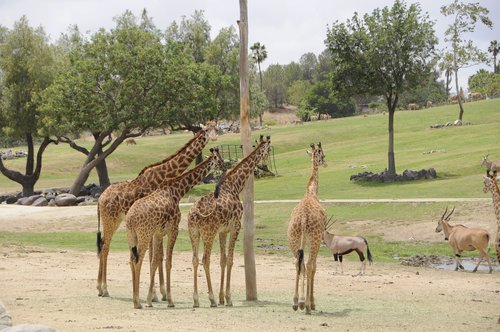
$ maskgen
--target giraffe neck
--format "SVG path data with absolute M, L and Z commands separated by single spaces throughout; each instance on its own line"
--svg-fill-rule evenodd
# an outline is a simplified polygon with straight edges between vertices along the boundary
M 174 155 L 168 158 L 163 162 L 158 164 L 146 167 L 135 180 L 138 186 L 151 188 L 151 190 L 156 189 L 171 178 L 175 177 L 182 173 L 201 152 L 208 142 L 208 137 L 203 129 L 196 134 L 196 136 L 192 139 Z
M 226 175 L 222 185 L 228 189 L 230 189 L 226 187 L 231 187 L 231 191 L 238 193 L 242 191 L 245 183 L 251 174 L 253 174 L 254 169 L 257 164 L 261 159 L 268 144 L 267 142 L 261 142 L 259 146 L 255 150 L 242 160 Z
M 177 202 L 191 189 L 201 181 L 210 171 L 213 168 L 215 156 L 212 155 L 205 160 L 194 168 L 187 172 L 171 180 L 167 183 L 171 193 L 171 197 Z
M 318 166 L 314 164 L 314 162 L 313 161 L 312 172 L 307 184 L 306 196 L 313 195 L 313 196 L 317 196 L 318 192 L 318 183 L 319 177 Z
M 493 204 L 497 220 L 497 222 L 500 226 L 500 192 L 496 178 L 492 180 L 491 188 Z

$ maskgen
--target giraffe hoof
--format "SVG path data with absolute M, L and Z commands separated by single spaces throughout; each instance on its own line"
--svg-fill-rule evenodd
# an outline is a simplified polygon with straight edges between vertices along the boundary
M 217 307 L 217 304 L 215 303 L 211 303 L 210 307 Z
M 168 306 L 169 308 L 173 308 L 176 306 L 172 303 L 169 303 Z
M 294 311 L 297 311 L 298 309 L 298 305 L 296 304 L 295 303 L 292 307 Z
M 103 291 L 101 295 L 99 296 L 105 297 L 109 297 L 109 295 L 108 291 Z
M 135 304 L 134 307 L 136 309 L 142 309 L 143 308 L 141 304 Z
M 302 310 L 304 310 L 305 306 L 305 303 L 304 302 L 300 302 L 299 304 L 299 308 Z
M 167 301 L 167 298 L 165 294 L 163 297 L 162 295 L 162 301 Z
M 193 303 L 193 308 L 199 308 L 199 303 L 195 303 L 194 305 Z

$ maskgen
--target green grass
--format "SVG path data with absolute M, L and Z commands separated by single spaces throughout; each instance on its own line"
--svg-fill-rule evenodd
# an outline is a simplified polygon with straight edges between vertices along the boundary
M 395 156 L 398 174 L 407 169 L 436 168 L 438 179 L 399 183 L 373 183 L 351 182 L 348 177 L 363 171 L 360 165 L 366 165 L 368 171 L 379 172 L 387 167 L 387 115 L 378 114 L 365 117 L 361 116 L 309 123 L 299 126 L 274 126 L 269 130 L 252 133 L 255 138 L 260 134 L 271 135 L 279 177 L 256 180 L 255 185 L 255 200 L 302 199 L 311 169 L 310 161 L 305 152 L 311 142 L 322 142 L 328 166 L 320 170 L 319 195 L 321 199 L 335 199 L 475 197 L 488 198 L 483 192 L 482 176 L 486 171 L 480 166 L 482 155 L 489 153 L 491 158 L 500 160 L 500 98 L 465 104 L 464 121 L 472 124 L 431 130 L 429 125 L 456 120 L 458 113 L 457 105 L 451 105 L 416 111 L 397 111 L 395 118 Z M 379 233 L 372 229 L 364 230 L 349 228 L 349 221 L 372 220 L 382 223 L 395 222 L 420 222 L 437 217 L 435 212 L 444 210 L 445 203 L 341 204 L 325 204 L 328 214 L 341 221 L 336 226 L 340 231 L 361 233 L 368 238 L 376 259 L 391 260 L 395 253 L 401 256 L 427 252 L 449 254 L 447 243 L 387 243 L 382 240 Z M 133 179 L 142 168 L 173 153 L 193 136 L 189 133 L 175 133 L 171 135 L 139 138 L 135 146 L 122 145 L 107 160 L 111 182 Z M 255 207 L 256 239 L 256 252 L 261 253 L 281 253 L 289 255 L 286 236 L 287 225 L 291 210 L 295 204 L 259 205 Z M 65 144 L 49 146 L 44 155 L 42 174 L 36 189 L 71 186 L 85 158 Z M 28 234 L 16 233 L 0 233 L 0 243 L 15 243 L 38 244 L 55 248 L 72 248 L 84 250 L 95 250 L 95 235 L 79 233 Z M 240 134 L 228 134 L 219 137 L 218 142 L 211 142 L 208 147 L 224 144 L 240 144 Z M 20 191 L 20 186 L 0 175 L 0 192 Z M 176 246 L 176 250 L 191 250 L 186 231 L 181 231 Z M 124 233 L 120 231 L 113 241 L 113 250 L 127 250 Z M 186 196 L 199 196 L 213 190 L 213 184 L 198 186 Z M 25 160 L 5 161 L 6 166 L 23 171 Z M 88 182 L 97 182 L 96 173 L 92 172 Z M 242 252 L 241 235 L 235 250 Z M 437 153 L 423 154 L 431 150 L 445 150 Z M 285 249 L 268 249 L 271 244 Z M 80 142 L 90 148 L 90 140 Z
M 349 177 L 365 170 L 359 167 L 365 165 L 368 171 L 379 172 L 387 167 L 387 115 L 378 114 L 365 117 L 360 116 L 308 123 L 302 126 L 277 126 L 265 131 L 254 132 L 255 137 L 262 133 L 271 134 L 279 177 L 257 180 L 255 187 L 255 199 L 298 199 L 302 197 L 307 179 L 310 173 L 310 161 L 305 152 L 311 142 L 322 141 L 329 167 L 320 169 L 320 197 L 326 199 L 418 197 L 483 197 L 481 176 L 485 171 L 480 165 L 482 156 L 488 152 L 491 158 L 500 158 L 499 144 L 500 98 L 465 104 L 464 121 L 471 125 L 430 130 L 430 124 L 452 122 L 458 114 L 457 106 L 451 105 L 416 111 L 397 111 L 395 117 L 395 155 L 397 172 L 401 173 L 406 169 L 436 168 L 438 180 L 387 184 L 351 182 Z M 190 133 L 177 133 L 172 135 L 139 138 L 135 146 L 122 145 L 107 160 L 112 182 L 133 179 L 143 167 L 160 160 L 174 152 L 192 137 Z M 83 156 L 63 144 L 49 146 L 44 155 L 42 174 L 36 187 L 40 189 L 50 187 L 67 187 L 72 184 L 84 160 Z M 239 144 L 240 134 L 227 134 L 219 137 L 218 141 L 209 143 L 209 147 L 221 144 Z M 0 192 L 20 191 L 20 186 L 0 175 Z M 4 162 L 9 167 L 23 171 L 25 159 Z M 195 194 L 201 194 L 213 189 L 213 185 L 199 185 Z M 92 172 L 88 182 L 97 182 L 96 173 Z M 440 149 L 446 151 L 429 154 L 423 152 Z M 81 142 L 89 148 L 91 143 L 89 139 Z M 354 169 L 349 165 L 358 165 Z

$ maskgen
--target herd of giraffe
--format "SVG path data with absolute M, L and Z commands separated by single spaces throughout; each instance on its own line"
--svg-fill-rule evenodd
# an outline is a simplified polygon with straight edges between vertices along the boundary
M 271 142 L 269 136 L 266 140 L 262 137 L 252 152 L 229 170 L 225 170 L 224 160 L 217 149 L 210 149 L 211 155 L 191 170 L 186 171 L 190 164 L 202 151 L 210 140 L 216 140 L 216 123 L 210 123 L 173 155 L 160 162 L 145 167 L 134 180 L 111 185 L 102 194 L 98 203 L 98 223 L 97 242 L 99 261 L 99 269 L 97 282 L 98 296 L 109 296 L 106 280 L 107 260 L 111 240 L 122 220 L 126 220 L 127 237 L 130 250 L 130 265 L 132 276 L 134 308 L 142 308 L 139 297 L 139 284 L 141 268 L 145 253 L 149 250 L 150 272 L 150 284 L 146 304 L 151 307 L 153 301 L 158 301 L 154 289 L 155 272 L 158 268 L 162 300 L 167 301 L 169 308 L 174 306 L 171 293 L 171 279 L 172 255 L 181 217 L 179 206 L 180 199 L 213 169 L 218 169 L 224 172 L 214 191 L 202 197 L 193 205 L 188 214 L 188 230 L 193 252 L 193 307 L 199 307 L 197 272 L 199 263 L 198 251 L 201 238 L 204 248 L 202 262 L 206 277 L 211 308 L 217 306 L 212 287 L 210 271 L 210 257 L 215 236 L 219 234 L 221 272 L 219 296 L 219 305 L 232 305 L 230 284 L 235 244 L 240 230 L 243 207 L 239 197 L 245 183 L 257 164 L 268 156 Z M 312 162 L 312 171 L 308 180 L 304 197 L 292 211 L 288 229 L 288 240 L 295 260 L 296 274 L 292 309 L 303 309 L 308 314 L 315 310 L 314 295 L 314 281 L 317 257 L 327 223 L 326 212 L 318 198 L 319 166 L 327 167 L 322 146 L 318 144 L 311 144 L 311 151 L 307 150 Z M 496 172 L 491 176 L 488 171 L 484 179 L 484 192 L 491 192 L 498 225 L 495 243 L 497 259 L 500 264 L 500 192 L 496 179 Z M 168 236 L 165 264 L 167 284 L 165 289 L 163 269 L 163 237 Z M 309 257 L 305 263 L 304 252 L 306 245 L 309 250 Z M 229 234 L 229 246 L 226 254 L 226 242 Z M 103 234 L 99 231 L 102 223 Z

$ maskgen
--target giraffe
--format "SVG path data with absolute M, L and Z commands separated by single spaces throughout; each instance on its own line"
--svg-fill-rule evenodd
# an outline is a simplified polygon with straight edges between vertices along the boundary
M 163 187 L 156 190 L 149 195 L 139 199 L 135 202 L 126 214 L 126 223 L 128 243 L 131 251 L 130 263 L 133 285 L 133 302 L 135 308 L 142 308 L 139 297 L 139 290 L 140 272 L 145 253 L 149 249 L 152 257 L 150 268 L 150 285 L 147 300 L 147 306 L 152 307 L 154 283 L 154 275 L 157 268 L 162 270 L 163 250 L 163 237 L 168 234 L 168 241 L 165 264 L 167 280 L 166 298 L 169 307 L 174 307 L 171 294 L 171 281 L 172 253 L 178 233 L 178 228 L 181 217 L 179 206 L 180 199 L 209 173 L 212 168 L 224 169 L 224 160 L 220 155 L 218 149 L 210 149 L 211 156 L 194 168 L 177 177 L 167 181 Z M 164 279 L 160 277 L 160 284 Z
M 311 144 L 312 151 L 307 151 L 312 160 L 312 173 L 308 181 L 305 196 L 292 211 L 288 229 L 288 236 L 290 248 L 295 258 L 296 273 L 295 290 L 292 307 L 294 310 L 306 308 L 306 314 L 310 314 L 311 310 L 315 310 L 314 295 L 314 278 L 316 270 L 316 259 L 322 239 L 323 233 L 326 227 L 326 213 L 319 201 L 318 196 L 318 170 L 319 166 L 327 167 L 321 143 L 316 144 Z M 304 264 L 304 249 L 308 243 L 310 251 L 307 264 Z M 307 291 L 304 299 L 304 283 L 307 279 Z M 302 280 L 299 299 L 299 283 L 300 279 Z
M 197 278 L 199 261 L 198 254 L 200 237 L 204 246 L 204 252 L 202 260 L 206 277 L 211 307 L 217 307 L 212 287 L 210 272 L 210 258 L 214 237 L 219 233 L 220 250 L 221 254 L 220 259 L 221 272 L 219 298 L 219 305 L 232 306 L 230 287 L 235 243 L 241 227 L 241 219 L 243 208 L 239 195 L 243 188 L 246 181 L 253 172 L 257 163 L 268 156 L 271 142 L 269 135 L 265 141 L 261 135 L 260 142 L 251 153 L 225 174 L 218 183 L 214 193 L 203 196 L 192 206 L 188 214 L 188 227 L 193 253 L 192 264 L 193 262 L 194 290 L 193 295 L 194 307 L 199 307 L 198 285 Z M 226 238 L 229 233 L 229 245 L 226 255 Z M 226 267 L 228 272 L 225 277 Z M 226 286 L 224 291 L 224 281 Z
M 484 184 L 483 193 L 487 193 L 489 190 L 492 194 L 493 205 L 497 220 L 497 231 L 495 239 L 495 246 L 497 257 L 498 264 L 500 261 L 500 191 L 498 186 L 497 179 L 495 175 L 489 175 L 487 176 L 483 176 L 483 180 Z
M 111 241 L 123 218 L 129 209 L 136 200 L 147 195 L 163 184 L 164 182 L 181 174 L 201 152 L 207 144 L 209 140 L 216 140 L 217 138 L 215 122 L 208 122 L 206 127 L 204 127 L 189 141 L 174 154 L 159 162 L 145 167 L 134 180 L 111 185 L 100 195 L 97 207 L 98 221 L 97 244 L 97 248 L 99 260 L 99 268 L 97 282 L 98 295 L 105 297 L 110 296 L 107 287 L 107 260 Z M 103 233 L 101 238 L 100 225 L 102 221 Z

